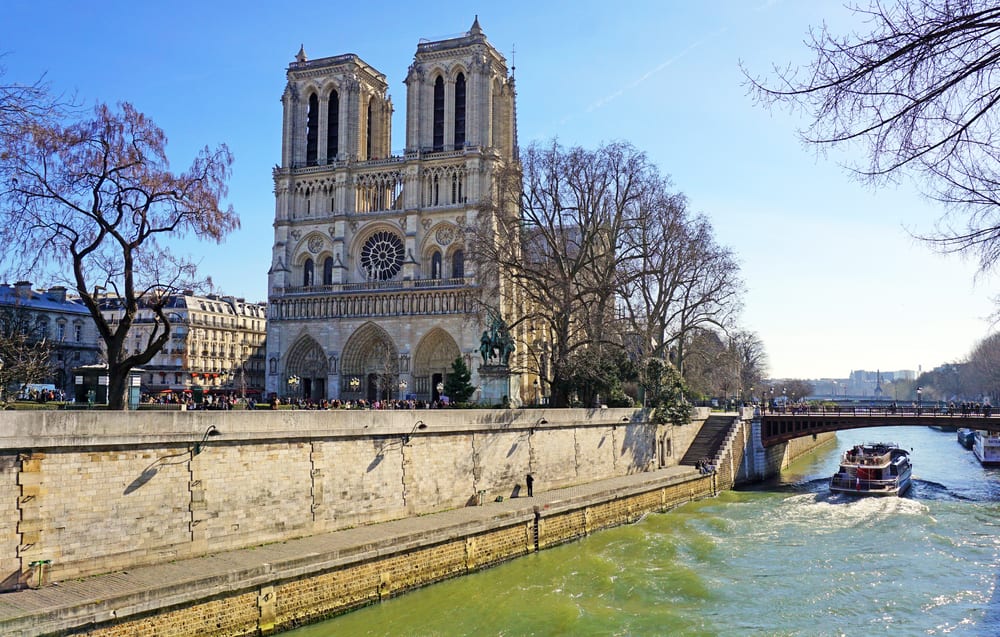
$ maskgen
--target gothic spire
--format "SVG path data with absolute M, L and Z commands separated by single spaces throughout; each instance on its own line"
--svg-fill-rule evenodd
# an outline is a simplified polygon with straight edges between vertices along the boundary
M 469 31 L 469 35 L 482 35 L 483 33 L 478 21 L 478 13 L 475 16 L 474 22 L 471 27 Z

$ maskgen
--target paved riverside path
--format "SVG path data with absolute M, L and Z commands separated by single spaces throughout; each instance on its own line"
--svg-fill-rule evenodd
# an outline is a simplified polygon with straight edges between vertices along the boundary
M 0 636 L 21 637 L 51 634 L 118 618 L 129 618 L 169 606 L 191 604 L 210 597 L 266 585 L 278 580 L 293 579 L 367 559 L 462 536 L 469 532 L 534 518 L 535 508 L 559 510 L 649 490 L 699 477 L 698 471 L 688 466 L 673 467 L 618 477 L 552 491 L 539 491 L 545 486 L 536 480 L 533 498 L 522 497 L 333 532 L 251 548 L 230 551 L 51 584 L 44 587 L 0 594 Z

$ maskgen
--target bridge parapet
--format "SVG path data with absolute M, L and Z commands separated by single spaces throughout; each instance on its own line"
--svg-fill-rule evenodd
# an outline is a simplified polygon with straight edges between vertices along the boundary
M 1000 417 L 993 416 L 989 409 L 974 413 L 952 413 L 934 409 L 908 408 L 857 407 L 826 410 L 816 409 L 782 413 L 770 413 L 761 415 L 761 443 L 765 448 L 799 437 L 851 429 L 890 426 L 951 426 L 1000 432 Z

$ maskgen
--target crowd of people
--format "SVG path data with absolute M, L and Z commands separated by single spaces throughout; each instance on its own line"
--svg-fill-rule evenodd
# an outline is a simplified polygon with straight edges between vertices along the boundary
M 155 395 L 143 395 L 142 403 L 171 405 L 182 404 L 187 410 L 207 409 L 230 410 L 239 405 L 245 405 L 245 409 L 278 409 L 284 406 L 296 409 L 315 410 L 347 410 L 351 409 L 370 410 L 402 410 L 447 408 L 451 405 L 445 396 L 440 400 L 428 401 L 412 399 L 356 400 L 324 399 L 319 401 L 298 397 L 284 397 L 272 396 L 266 400 L 259 400 L 253 396 L 241 397 L 225 394 L 209 394 L 196 398 L 192 393 L 171 392 Z

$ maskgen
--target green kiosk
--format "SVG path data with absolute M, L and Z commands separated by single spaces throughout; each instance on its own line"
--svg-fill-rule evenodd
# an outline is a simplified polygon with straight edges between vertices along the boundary
M 108 404 L 108 387 L 109 383 L 108 368 L 107 364 L 98 364 L 79 367 L 73 369 L 74 381 L 74 396 L 76 404 L 91 407 Z M 134 410 L 138 409 L 141 395 L 141 380 L 143 371 L 140 367 L 130 370 L 127 382 L 127 403 L 128 409 Z

